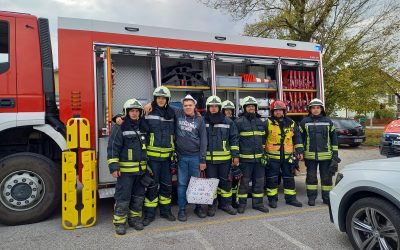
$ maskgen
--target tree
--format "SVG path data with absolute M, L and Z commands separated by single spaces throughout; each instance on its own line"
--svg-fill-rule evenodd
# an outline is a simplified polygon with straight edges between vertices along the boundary
M 400 15 L 396 14 L 400 11 L 400 0 L 278 0 L 201 0 L 208 6 L 228 13 L 237 20 L 250 16 L 256 17 L 257 21 L 246 25 L 244 35 L 252 36 L 294 40 L 319 43 L 322 47 L 326 104 L 329 113 L 336 108 L 345 108 L 362 113 L 379 109 L 378 96 L 393 91 L 385 84 L 388 80 L 395 89 L 400 90 L 400 84 L 392 79 L 399 77 L 399 67 L 397 63 L 400 50 L 399 32 L 400 28 Z M 388 77 L 387 73 L 392 77 Z

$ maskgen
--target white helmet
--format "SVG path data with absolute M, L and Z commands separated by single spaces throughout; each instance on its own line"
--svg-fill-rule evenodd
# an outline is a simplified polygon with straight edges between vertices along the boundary
M 181 102 L 183 105 L 184 101 L 188 100 L 192 100 L 196 106 L 197 104 L 196 98 L 195 100 L 189 93 L 188 95 L 186 95 L 182 100 L 181 98 Z

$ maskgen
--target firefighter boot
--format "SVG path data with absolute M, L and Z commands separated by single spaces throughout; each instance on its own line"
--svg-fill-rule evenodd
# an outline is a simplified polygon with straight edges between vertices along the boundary
M 257 210 L 264 213 L 268 213 L 269 211 L 270 210 L 266 207 L 262 205 L 262 206 L 253 207 L 253 209 Z
M 143 224 L 143 226 L 147 226 L 152 222 L 153 222 L 155 218 L 153 217 L 147 217 L 145 216 L 142 222 Z
M 169 221 L 175 221 L 176 219 L 176 218 L 171 212 L 170 210 L 168 213 L 160 213 L 160 217 L 163 218 L 164 218 Z
M 235 215 L 237 214 L 237 210 L 230 205 L 228 204 L 223 206 L 222 205 L 221 210 L 222 210 L 231 215 Z
M 238 207 L 237 212 L 241 214 L 243 214 L 245 212 L 246 208 L 246 204 L 239 204 Z
M 277 200 L 270 200 L 269 202 L 269 206 L 272 208 L 277 208 Z
M 196 205 L 195 210 L 194 208 L 194 212 L 199 218 L 203 218 L 207 217 L 207 214 L 200 205 Z
M 116 224 L 115 227 L 116 234 L 121 235 L 125 235 L 126 233 L 126 224 Z
M 302 203 L 300 202 L 296 199 L 290 201 L 286 201 L 286 204 L 297 207 L 302 207 Z
M 213 203 L 213 204 L 208 206 L 207 215 L 207 216 L 211 217 L 215 216 L 217 205 L 217 200 L 215 199 Z M 218 201 L 218 206 L 220 206 L 219 204 L 221 203 L 219 202 Z
M 308 203 L 309 206 L 315 206 L 315 200 L 309 200 Z
M 129 219 L 128 217 L 128 222 L 129 226 L 134 228 L 136 230 L 143 230 L 144 228 L 143 222 L 141 217 L 130 217 Z

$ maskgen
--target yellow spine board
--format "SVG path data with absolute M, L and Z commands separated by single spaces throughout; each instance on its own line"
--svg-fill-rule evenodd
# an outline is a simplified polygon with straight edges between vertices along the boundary
M 66 132 L 67 130 L 66 134 L 67 148 L 70 149 L 74 149 L 78 148 L 78 119 L 77 119 L 72 118 L 67 121 Z
M 65 229 L 75 229 L 78 224 L 78 211 L 76 210 L 77 200 L 77 196 L 76 184 L 77 182 L 75 165 L 76 167 L 76 152 L 63 152 L 62 155 L 63 162 L 62 163 L 62 224 Z
M 91 146 L 90 139 L 90 124 L 87 118 L 81 118 L 79 122 L 79 147 L 82 148 L 86 149 L 90 149 L 90 144 Z
M 81 224 L 85 227 L 89 227 L 94 225 L 96 221 L 96 194 L 97 190 L 96 179 L 96 156 L 94 150 L 88 150 L 82 152 L 82 162 L 83 166 L 82 171 L 82 182 L 83 186 L 82 195 L 82 200 L 83 208 L 81 211 Z

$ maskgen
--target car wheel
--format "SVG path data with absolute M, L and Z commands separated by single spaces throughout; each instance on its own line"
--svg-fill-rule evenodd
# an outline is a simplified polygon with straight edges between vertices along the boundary
M 351 147 L 358 147 L 362 144 L 360 143 L 354 143 L 349 145 Z
M 32 153 L 18 153 L 3 158 L 0 162 L 0 223 L 8 225 L 28 224 L 40 221 L 50 216 L 60 203 L 61 199 L 61 175 L 60 170 L 53 161 L 41 155 Z
M 346 230 L 354 249 L 399 249 L 400 223 L 400 210 L 387 201 L 373 197 L 365 198 L 356 201 L 349 209 L 346 218 Z

